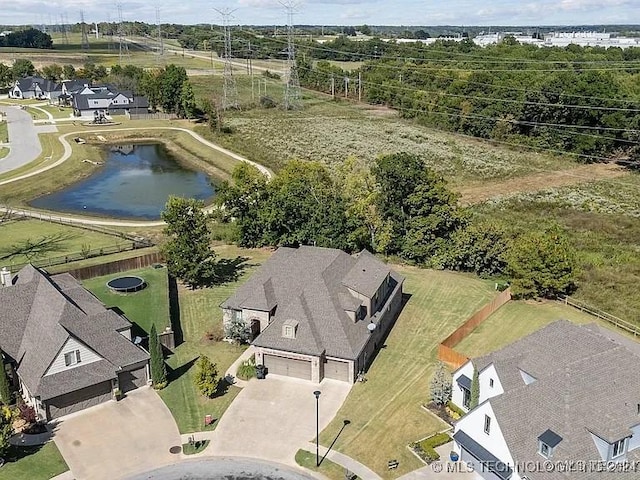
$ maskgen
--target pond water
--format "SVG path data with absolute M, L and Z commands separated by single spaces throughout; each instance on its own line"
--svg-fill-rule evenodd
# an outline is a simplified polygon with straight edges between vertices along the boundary
M 178 163 L 166 150 L 162 144 L 113 145 L 106 148 L 104 165 L 90 176 L 59 191 L 39 197 L 29 203 L 34 207 L 57 211 L 81 214 L 145 220 L 155 220 L 159 218 L 169 196 L 173 195 L 204 200 L 209 200 L 215 195 L 215 190 L 208 176 L 204 173 L 189 169 Z

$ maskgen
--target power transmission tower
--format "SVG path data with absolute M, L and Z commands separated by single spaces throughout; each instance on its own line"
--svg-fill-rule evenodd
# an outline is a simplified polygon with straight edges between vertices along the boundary
M 118 3 L 117 7 L 118 11 L 118 26 L 119 48 L 119 64 L 122 65 L 123 56 L 129 56 L 128 46 L 125 40 L 124 35 L 124 30 L 122 10 L 122 5 Z
M 293 23 L 293 16 L 295 13 L 297 5 L 293 0 L 289 0 L 281 2 L 287 12 L 287 54 L 286 79 L 284 97 L 284 106 L 285 110 L 292 110 L 302 108 L 300 86 L 298 73 L 295 56 L 294 32 Z
M 157 48 L 158 56 L 160 57 L 164 55 L 164 47 L 162 33 L 160 17 L 160 8 L 156 6 L 156 12 L 157 34 L 157 41 L 158 45 Z
M 64 44 L 68 44 L 69 40 L 67 35 L 66 20 L 64 14 L 61 14 L 61 27 L 62 39 Z
M 80 16 L 81 28 L 82 38 L 81 43 L 83 51 L 84 50 L 89 50 L 89 42 L 88 37 L 87 30 L 84 17 L 84 13 L 81 9 Z
M 221 16 L 223 20 L 224 38 L 224 56 L 225 60 L 224 64 L 223 81 L 223 94 L 222 107 L 224 111 L 230 108 L 238 109 L 239 105 L 236 81 L 233 74 L 232 55 L 232 41 L 230 23 L 231 15 L 236 10 L 224 9 L 215 9 Z

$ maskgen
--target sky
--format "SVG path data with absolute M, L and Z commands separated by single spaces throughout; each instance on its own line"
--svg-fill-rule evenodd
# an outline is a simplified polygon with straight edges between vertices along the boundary
M 294 24 L 332 25 L 473 25 L 574 25 L 597 24 L 640 24 L 640 0 L 463 0 L 303 0 L 296 3 L 297 7 Z M 278 0 L 229 0 L 223 2 L 196 0 L 121 0 L 123 20 L 155 23 L 157 5 L 160 9 L 161 21 L 165 23 L 220 23 L 220 18 L 213 8 L 234 9 L 232 24 L 281 25 L 286 23 L 286 13 Z M 109 3 L 102 0 L 0 0 L 0 24 L 36 24 L 60 22 L 60 16 L 64 14 L 70 23 L 77 23 L 83 10 L 86 22 L 118 20 L 117 0 Z

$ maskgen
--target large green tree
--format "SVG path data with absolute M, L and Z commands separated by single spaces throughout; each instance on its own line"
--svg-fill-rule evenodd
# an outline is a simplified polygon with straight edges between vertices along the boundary
M 162 347 L 157 334 L 155 323 L 151 327 L 149 335 L 149 345 L 150 361 L 151 377 L 154 388 L 158 389 L 165 388 L 167 381 L 167 376 L 166 367 L 163 354 Z
M 14 61 L 12 68 L 12 75 L 15 80 L 22 78 L 29 76 L 35 75 L 36 70 L 33 64 L 30 60 L 23 58 L 19 58 Z
M 507 265 L 507 272 L 511 279 L 512 291 L 515 296 L 524 298 L 539 297 L 555 298 L 559 295 L 571 293 L 575 286 L 577 274 L 577 261 L 575 249 L 571 244 L 567 235 L 559 225 L 553 225 L 543 230 L 527 232 L 517 237 L 513 242 L 506 255 Z
M 192 288 L 207 286 L 214 284 L 217 280 L 217 265 L 214 252 L 210 245 L 210 232 L 208 224 L 208 215 L 203 212 L 204 205 L 202 201 L 171 196 L 168 201 L 162 214 L 162 218 L 167 224 L 164 230 L 167 240 L 161 248 L 167 260 L 167 266 L 170 274 L 179 279 Z
M 186 118 L 190 119 L 196 117 L 197 107 L 194 93 L 190 81 L 184 81 L 180 93 L 180 106 L 179 104 L 180 112 L 180 116 Z

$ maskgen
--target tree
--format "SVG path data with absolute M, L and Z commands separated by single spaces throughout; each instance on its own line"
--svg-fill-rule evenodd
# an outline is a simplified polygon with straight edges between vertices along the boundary
M 3 356 L 0 350 L 0 401 L 5 405 L 9 405 L 12 400 L 11 390 L 9 380 L 7 375 L 5 366 L 3 362 Z
M 451 398 L 451 376 L 442 362 L 439 362 L 437 369 L 431 381 L 430 388 L 431 386 L 431 401 L 438 405 L 446 405 Z
M 23 78 L 29 76 L 33 76 L 35 73 L 35 68 L 33 64 L 29 59 L 19 58 L 14 61 L 12 69 L 12 74 L 14 79 L 18 79 Z
M 186 118 L 190 119 L 195 117 L 197 109 L 194 93 L 190 82 L 188 81 L 183 82 L 180 94 L 180 115 Z
M 472 381 L 470 395 L 470 404 L 469 406 L 470 410 L 478 406 L 479 402 L 480 391 L 479 374 L 478 369 L 474 368 L 473 378 Z
M 7 86 L 11 82 L 12 78 L 12 68 L 3 63 L 0 63 L 0 88 L 3 88 Z
M 202 210 L 204 206 L 202 201 L 171 196 L 168 201 L 161 215 L 167 225 L 163 231 L 168 239 L 161 249 L 167 259 L 167 265 L 169 273 L 184 282 L 193 289 L 214 284 L 217 280 L 217 271 L 214 251 L 210 248 L 210 231 L 207 223 L 208 217 Z
M 70 64 L 69 64 L 62 66 L 63 70 L 63 78 L 66 80 L 71 80 L 76 78 L 76 70 L 74 66 Z
M 553 298 L 563 294 L 569 294 L 575 288 L 577 263 L 575 250 L 564 231 L 556 224 L 544 230 L 524 233 L 515 239 L 506 255 L 507 263 L 507 272 L 511 279 L 512 293 L 517 297 L 525 298 L 538 297 Z
M 218 370 L 216 364 L 211 362 L 211 360 L 206 356 L 201 356 L 196 365 L 196 371 L 194 379 L 195 385 L 200 392 L 200 393 L 209 398 L 212 398 L 218 390 L 218 386 L 221 380 L 218 376 Z
M 10 446 L 9 439 L 13 433 L 13 413 L 11 409 L 7 406 L 2 406 L 0 409 L 0 457 L 3 457 L 7 452 Z
M 41 70 L 43 77 L 49 80 L 56 82 L 62 79 L 63 75 L 63 68 L 59 65 L 54 63 L 54 64 L 44 66 Z
M 155 324 L 152 324 L 149 336 L 149 345 L 150 361 L 151 377 L 154 388 L 161 389 L 165 387 L 167 383 L 167 376 L 166 367 L 163 356 L 162 346 L 159 341 Z
M 229 322 L 225 323 L 224 328 L 224 333 L 225 337 L 234 341 L 238 343 L 243 344 L 250 342 L 251 333 L 250 329 L 246 322 L 239 318 L 233 317 Z
M 159 77 L 160 97 L 160 104 L 164 111 L 170 113 L 178 113 L 180 109 L 181 92 L 183 85 L 188 79 L 185 68 L 170 64 L 160 71 Z

